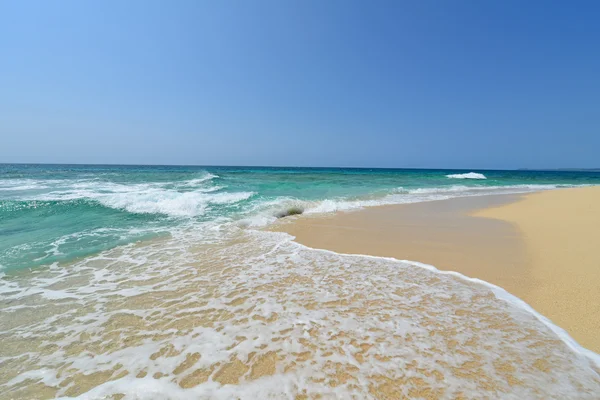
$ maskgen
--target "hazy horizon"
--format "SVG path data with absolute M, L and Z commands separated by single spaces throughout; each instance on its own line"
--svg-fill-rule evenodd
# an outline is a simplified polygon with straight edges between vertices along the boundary
M 453 170 L 460 171 L 517 171 L 521 170 L 538 171 L 571 171 L 578 172 L 595 171 L 600 170 L 600 167 L 596 168 L 561 167 L 553 168 L 481 168 L 471 167 L 463 168 L 441 167 L 432 168 L 428 167 L 389 167 L 367 166 L 324 166 L 320 165 L 310 166 L 286 165 L 238 165 L 216 164 L 134 164 L 112 163 L 63 163 L 57 162 L 39 163 L 33 162 L 29 163 L 23 162 L 0 162 L 0 165 L 41 165 L 64 166 L 118 166 L 133 167 L 137 166 L 144 167 L 179 167 L 234 168 L 278 168 L 283 169 L 287 168 L 304 169 L 363 169 L 368 170 L 372 169 L 393 170 L 432 170 L 449 171 Z

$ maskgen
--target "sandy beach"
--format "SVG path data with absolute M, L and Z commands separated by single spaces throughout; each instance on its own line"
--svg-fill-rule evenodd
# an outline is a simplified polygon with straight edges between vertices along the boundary
M 274 228 L 295 235 L 297 241 L 310 247 L 326 249 L 342 253 L 375 255 L 424 262 L 445 270 L 451 270 L 498 285 L 527 302 L 536 310 L 564 329 L 583 346 L 600 353 L 600 207 L 600 187 L 587 187 L 555 190 L 517 196 L 507 195 L 461 198 L 423 203 L 377 207 L 319 217 L 301 216 L 284 220 Z

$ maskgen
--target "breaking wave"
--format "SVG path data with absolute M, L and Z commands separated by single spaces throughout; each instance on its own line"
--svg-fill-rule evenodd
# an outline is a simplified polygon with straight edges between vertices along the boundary
M 478 173 L 472 172 L 468 172 L 470 173 L 458 174 L 452 174 L 446 175 L 447 178 L 456 179 L 474 179 L 483 180 L 487 179 L 485 175 Z
M 296 208 L 301 209 L 304 214 L 311 214 L 330 213 L 342 211 L 348 211 L 376 206 L 413 203 L 442 200 L 459 197 L 483 196 L 493 194 L 512 194 L 529 193 L 537 191 L 555 189 L 559 187 L 575 187 L 579 185 L 537 185 L 524 184 L 520 185 L 494 186 L 474 186 L 456 185 L 441 187 L 408 189 L 400 187 L 383 194 L 360 198 L 336 198 L 310 201 L 287 197 L 281 197 L 277 199 L 256 204 L 239 223 L 242 226 L 258 227 L 267 225 L 274 222 L 278 215 L 285 214 L 287 209 Z

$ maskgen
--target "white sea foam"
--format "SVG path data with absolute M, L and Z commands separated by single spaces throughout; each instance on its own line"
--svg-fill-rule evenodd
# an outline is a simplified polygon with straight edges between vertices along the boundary
M 245 200 L 253 196 L 254 192 L 217 192 L 223 188 L 219 186 L 211 186 L 196 188 L 190 191 L 180 191 L 173 189 L 165 189 L 162 183 L 125 184 L 97 181 L 83 181 L 74 183 L 63 189 L 57 190 L 27 198 L 31 200 L 64 201 L 82 199 L 95 200 L 107 207 L 126 210 L 133 213 L 152 213 L 163 214 L 176 217 L 192 217 L 204 214 L 211 205 L 221 204 L 230 204 Z M 215 175 L 199 179 L 194 185 L 212 179 Z M 189 186 L 190 180 L 185 184 Z
M 595 355 L 581 350 L 570 338 L 499 288 L 452 273 L 443 273 L 428 265 L 383 258 L 335 253 L 310 249 L 295 243 L 285 234 L 227 228 L 232 240 L 208 246 L 191 239 L 190 232 L 180 232 L 171 239 L 117 248 L 80 261 L 71 266 L 54 266 L 17 279 L 2 277 L 0 287 L 4 307 L 0 307 L 0 333 L 3 338 L 0 390 L 9 397 L 32 397 L 22 390 L 37 384 L 56 391 L 51 396 L 93 399 L 123 394 L 125 399 L 291 398 L 298 394 L 338 398 L 367 397 L 416 397 L 419 390 L 441 399 L 462 396 L 469 398 L 592 398 L 600 389 L 600 381 L 593 365 Z
M 500 193 L 524 193 L 557 187 L 553 185 L 521 185 L 500 187 L 455 185 L 441 188 L 400 189 L 372 198 L 305 201 L 287 197 L 246 202 L 239 221 L 223 216 L 206 223 L 184 218 L 171 232 L 172 237 L 121 246 L 67 265 L 56 264 L 21 275 L 0 275 L 0 334 L 4 340 L 0 353 L 0 391 L 14 398 L 35 398 L 25 389 L 46 386 L 50 395 L 94 399 L 123 394 L 125 399 L 268 398 L 293 398 L 296 394 L 321 395 L 326 398 L 407 397 L 421 389 L 438 398 L 454 398 L 461 392 L 466 398 L 593 398 L 600 390 L 598 354 L 585 350 L 560 329 L 519 300 L 494 285 L 417 263 L 369 256 L 351 256 L 307 248 L 291 241 L 290 235 L 237 228 L 241 226 L 259 226 L 274 222 L 276 212 L 291 207 L 302 207 L 308 213 L 324 213 L 388 204 L 398 204 Z M 213 205 L 234 205 L 253 196 L 252 192 L 222 192 L 209 180 L 172 186 L 156 183 L 126 185 L 99 181 L 70 182 L 69 187 L 35 196 L 39 199 L 90 199 L 111 207 L 138 213 L 159 213 L 178 217 L 202 215 Z M 78 237 L 65 236 L 55 241 L 57 253 L 62 243 Z M 399 390 L 391 394 L 382 392 L 387 385 Z
M 199 178 L 195 178 L 184 182 L 182 185 L 187 186 L 191 186 L 193 187 L 219 177 L 219 176 L 214 174 L 208 173 L 205 174 L 205 175 Z
M 553 184 L 518 184 L 516 185 L 490 186 L 476 186 L 456 185 L 440 187 L 410 189 L 407 193 L 416 194 L 436 194 L 457 193 L 472 194 L 476 193 L 480 195 L 530 192 L 537 191 L 550 190 L 559 188 L 582 187 L 587 185 L 577 185 L 563 184 L 559 185 Z M 404 189 L 400 188 L 399 190 L 401 193 Z
M 403 204 L 432 201 L 444 200 L 452 198 L 490 195 L 499 194 L 516 194 L 555 189 L 559 187 L 576 187 L 584 185 L 524 185 L 488 186 L 471 186 L 455 185 L 444 187 L 422 188 L 410 189 L 398 188 L 391 194 L 377 198 L 352 200 L 344 199 L 329 199 L 322 201 L 313 203 L 308 207 L 306 207 L 306 213 L 325 213 L 350 210 L 382 205 Z
M 376 206 L 413 203 L 443 200 L 452 198 L 478 196 L 497 194 L 516 194 L 555 189 L 559 187 L 574 187 L 578 185 L 523 185 L 491 186 L 476 186 L 456 185 L 441 187 L 406 189 L 401 187 L 394 190 L 389 194 L 377 197 L 356 199 L 338 198 L 310 201 L 286 197 L 281 197 L 275 200 L 265 201 L 255 205 L 239 223 L 241 226 L 256 227 L 267 225 L 277 220 L 275 215 L 292 207 L 297 207 L 303 209 L 305 214 L 332 213 L 342 211 L 348 211 Z
M 477 179 L 482 180 L 487 179 L 485 175 L 481 174 L 482 173 L 468 172 L 470 173 L 456 174 L 452 174 L 446 175 L 447 178 L 456 179 Z
M 211 204 L 230 204 L 245 200 L 255 194 L 253 192 L 219 193 L 212 194 L 201 192 L 181 192 L 166 190 L 149 190 L 144 192 L 122 193 L 98 196 L 95 199 L 107 207 L 122 209 L 135 213 L 157 213 L 180 217 L 202 215 Z
M 58 180 L 38 180 L 26 178 L 22 179 L 0 179 L 0 191 L 16 191 L 39 190 L 46 189 L 52 186 L 63 181 Z
M 46 186 L 38 184 L 28 184 L 30 185 L 12 186 L 0 187 L 0 191 L 20 191 L 33 190 L 49 188 Z

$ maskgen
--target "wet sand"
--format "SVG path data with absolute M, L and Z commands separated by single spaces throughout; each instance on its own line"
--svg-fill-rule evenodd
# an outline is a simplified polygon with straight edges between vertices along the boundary
M 69 265 L 34 269 L 27 274 L 4 275 L 4 289 L 0 301 L 0 399 L 33 399 L 81 396 L 87 398 L 137 398 L 145 394 L 160 398 L 359 398 L 392 399 L 553 398 L 557 399 L 596 398 L 600 390 L 600 365 L 571 348 L 534 315 L 495 296 L 488 287 L 410 264 L 372 257 L 348 256 L 301 247 L 281 236 L 240 229 L 221 242 L 181 244 L 181 237 L 164 237 L 107 250 L 97 257 L 86 257 Z M 387 243 L 388 252 L 425 246 L 451 269 L 460 266 L 487 273 L 524 292 L 532 291 L 535 270 L 527 266 L 529 246 L 511 222 L 468 216 L 470 212 L 492 206 L 509 207 L 520 198 L 496 196 L 367 210 L 368 230 L 362 225 L 336 224 L 339 218 L 364 218 L 363 211 L 326 218 L 291 218 L 282 220 L 283 224 L 330 233 L 330 243 Z M 414 259 L 427 260 L 413 252 Z
M 365 254 L 417 261 L 433 265 L 440 269 L 451 270 L 498 285 L 524 300 L 535 309 L 563 328 L 583 346 L 600 353 L 600 230 L 600 187 L 590 187 L 549 191 L 517 196 L 505 195 L 462 198 L 423 203 L 377 207 L 319 217 L 305 216 L 290 218 L 273 228 L 295 235 L 297 241 L 310 247 L 352 254 Z

